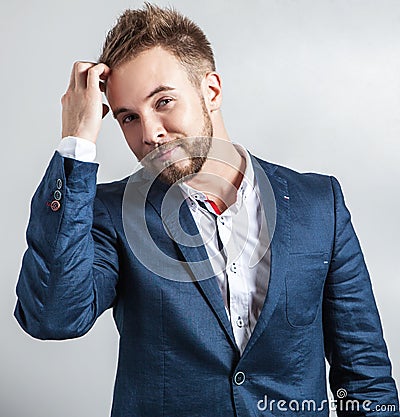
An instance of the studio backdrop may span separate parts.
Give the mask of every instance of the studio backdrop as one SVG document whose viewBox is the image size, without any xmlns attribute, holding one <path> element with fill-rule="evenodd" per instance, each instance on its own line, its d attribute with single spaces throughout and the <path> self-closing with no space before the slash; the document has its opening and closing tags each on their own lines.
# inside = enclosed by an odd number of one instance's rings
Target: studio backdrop
<svg viewBox="0 0 400 417">
<path fill-rule="evenodd" d="M 264 159 L 302 171 L 313 171 L 337 176 L 341 184 L 369 267 L 396 379 L 400 381 L 400 262 L 400 186 L 400 0 L 249 0 L 206 0 L 198 1 L 172 0 L 156 2 L 160 5 L 171 4 L 198 23 L 205 31 L 214 48 L 218 70 L 222 77 L 224 97 L 223 112 L 230 137 Z M 34 340 L 20 329 L 13 317 L 16 284 L 22 256 L 26 247 L 25 232 L 29 214 L 29 202 L 60 139 L 61 125 L 61 96 L 65 92 L 73 62 L 79 60 L 96 61 L 106 34 L 124 8 L 142 6 L 140 1 L 84 1 L 16 0 L 0 5 L 1 158 L 2 200 L 0 307 L 1 342 L 0 347 L 0 415 L 6 417 L 108 417 L 110 410 L 117 355 L 118 339 L 110 311 L 106 312 L 87 335 L 77 340 L 50 342 Z M 109 181 L 129 175 L 137 161 L 129 150 L 115 121 L 110 115 L 105 118 L 98 143 L 99 181 Z"/>
</svg>

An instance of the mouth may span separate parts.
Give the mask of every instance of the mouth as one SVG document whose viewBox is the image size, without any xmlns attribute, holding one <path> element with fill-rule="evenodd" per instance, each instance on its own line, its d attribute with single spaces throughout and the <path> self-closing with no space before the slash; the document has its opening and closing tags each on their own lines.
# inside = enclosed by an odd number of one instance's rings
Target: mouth
<svg viewBox="0 0 400 417">
<path fill-rule="evenodd" d="M 151 155 L 150 159 L 152 160 L 156 160 L 163 161 L 171 160 L 173 155 L 177 149 L 177 148 L 181 146 L 179 144 L 175 144 L 171 146 L 163 146 L 159 149 L 157 149 L 153 151 L 154 155 Z"/>
</svg>

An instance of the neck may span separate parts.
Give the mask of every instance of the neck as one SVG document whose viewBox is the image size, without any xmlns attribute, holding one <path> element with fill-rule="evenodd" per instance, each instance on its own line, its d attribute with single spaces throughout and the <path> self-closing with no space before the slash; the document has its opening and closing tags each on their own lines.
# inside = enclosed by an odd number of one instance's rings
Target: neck
<svg viewBox="0 0 400 417">
<path fill-rule="evenodd" d="M 245 161 L 228 138 L 218 139 L 214 138 L 207 159 L 199 173 L 187 182 L 188 185 L 206 194 L 207 198 L 214 201 L 217 205 L 220 211 L 222 212 L 236 201 L 237 191 L 241 183 L 246 163 Z"/>
</svg>

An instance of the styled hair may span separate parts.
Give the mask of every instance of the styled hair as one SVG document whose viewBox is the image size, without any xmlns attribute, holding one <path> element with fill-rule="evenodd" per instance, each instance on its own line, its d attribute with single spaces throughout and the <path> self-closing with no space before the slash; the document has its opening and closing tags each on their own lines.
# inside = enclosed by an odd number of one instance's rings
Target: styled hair
<svg viewBox="0 0 400 417">
<path fill-rule="evenodd" d="M 191 20 L 171 7 L 163 8 L 146 2 L 142 9 L 127 9 L 119 17 L 115 26 L 108 32 L 99 61 L 105 64 L 111 68 L 115 68 L 131 60 L 141 53 L 154 47 L 161 47 L 175 56 L 186 70 L 189 78 L 195 85 L 199 85 L 204 75 L 210 71 L 215 71 L 215 61 L 211 46 L 203 31 Z"/>
</svg>

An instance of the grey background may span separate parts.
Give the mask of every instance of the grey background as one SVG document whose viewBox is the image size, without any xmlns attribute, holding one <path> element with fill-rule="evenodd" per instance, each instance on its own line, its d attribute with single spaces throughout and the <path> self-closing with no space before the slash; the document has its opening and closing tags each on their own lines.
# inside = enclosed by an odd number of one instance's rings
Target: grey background
<svg viewBox="0 0 400 417">
<path fill-rule="evenodd" d="M 234 1 L 214 0 L 192 1 L 177 0 L 169 2 L 201 24 L 213 44 L 224 87 L 224 114 L 231 137 L 261 157 L 303 171 L 316 171 L 336 175 L 341 182 L 370 270 L 396 378 L 400 378 L 399 281 L 400 140 L 400 0 L 295 0 Z M 12 317 L 15 300 L 15 286 L 22 255 L 26 245 L 24 235 L 29 213 L 29 201 L 60 138 L 60 98 L 66 88 L 72 63 L 76 60 L 96 60 L 106 32 L 123 9 L 140 5 L 137 1 L 15 1 L 0 5 L 1 158 L 2 200 L 0 307 L 1 342 L 0 347 L 0 415 L 6 417 L 105 417 L 109 415 L 117 353 L 117 335 L 109 312 L 102 316 L 90 333 L 77 341 L 43 342 L 34 340 L 21 331 Z M 128 175 L 135 161 L 111 117 L 105 120 L 98 147 L 99 181 L 107 181 Z"/>
</svg>

